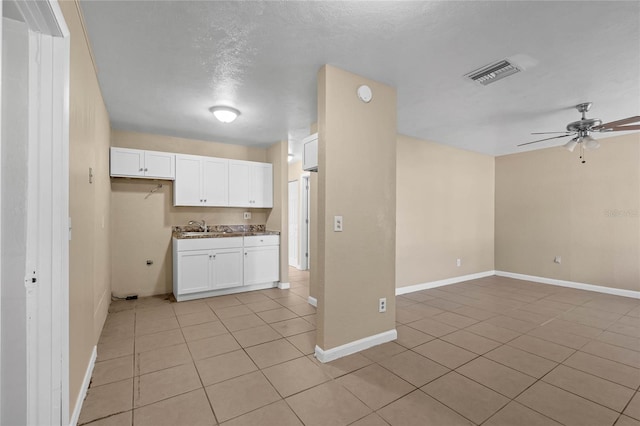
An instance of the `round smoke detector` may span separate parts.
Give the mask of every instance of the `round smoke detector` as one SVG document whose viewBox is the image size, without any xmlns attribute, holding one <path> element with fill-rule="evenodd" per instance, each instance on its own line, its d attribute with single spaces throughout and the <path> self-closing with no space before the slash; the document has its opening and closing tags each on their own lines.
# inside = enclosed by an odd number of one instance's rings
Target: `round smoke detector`
<svg viewBox="0 0 640 426">
<path fill-rule="evenodd" d="M 358 87 L 357 91 L 357 95 L 360 100 L 366 103 L 370 102 L 372 98 L 372 91 L 370 87 L 366 85 L 362 85 Z"/>
</svg>

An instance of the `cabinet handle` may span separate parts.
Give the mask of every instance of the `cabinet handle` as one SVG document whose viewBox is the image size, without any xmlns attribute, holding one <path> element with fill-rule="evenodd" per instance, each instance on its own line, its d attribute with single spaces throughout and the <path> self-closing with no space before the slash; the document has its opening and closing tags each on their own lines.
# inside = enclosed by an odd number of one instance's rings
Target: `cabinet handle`
<svg viewBox="0 0 640 426">
<path fill-rule="evenodd" d="M 140 168 L 139 171 L 142 172 L 143 170 L 143 168 Z"/>
<path fill-rule="evenodd" d="M 205 198 L 204 200 L 205 204 L 207 201 Z"/>
<path fill-rule="evenodd" d="M 147 169 L 146 167 L 144 170 L 145 172 L 149 170 Z"/>
<path fill-rule="evenodd" d="M 248 254 L 248 252 L 245 252 L 245 256 L 249 255 Z"/>
<path fill-rule="evenodd" d="M 211 259 L 214 257 L 211 255 L 209 255 L 209 258 Z"/>
</svg>

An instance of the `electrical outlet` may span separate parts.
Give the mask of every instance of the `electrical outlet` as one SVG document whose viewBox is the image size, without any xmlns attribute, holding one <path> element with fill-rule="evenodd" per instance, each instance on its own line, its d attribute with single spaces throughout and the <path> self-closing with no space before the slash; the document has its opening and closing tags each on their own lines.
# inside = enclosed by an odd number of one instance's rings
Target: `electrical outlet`
<svg viewBox="0 0 640 426">
<path fill-rule="evenodd" d="M 461 265 L 461 260 L 459 257 L 456 261 L 457 268 L 458 267 L 462 266 Z"/>
<path fill-rule="evenodd" d="M 382 313 L 386 312 L 387 303 L 386 302 L 386 298 L 380 298 L 379 301 L 379 313 Z"/>
<path fill-rule="evenodd" d="M 334 232 L 342 232 L 343 230 L 343 217 L 341 216 L 334 216 Z"/>
<path fill-rule="evenodd" d="M 554 261 L 554 263 L 559 264 L 561 264 L 562 261 L 561 256 L 555 256 Z"/>
<path fill-rule="evenodd" d="M 246 220 L 251 219 L 251 212 L 244 212 L 243 214 L 243 218 Z"/>
</svg>

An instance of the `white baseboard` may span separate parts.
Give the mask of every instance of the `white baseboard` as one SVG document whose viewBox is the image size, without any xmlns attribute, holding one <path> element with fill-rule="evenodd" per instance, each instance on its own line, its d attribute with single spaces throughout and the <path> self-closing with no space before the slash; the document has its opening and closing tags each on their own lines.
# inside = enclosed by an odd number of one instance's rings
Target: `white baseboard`
<svg viewBox="0 0 640 426">
<path fill-rule="evenodd" d="M 375 346 L 397 339 L 397 332 L 395 328 L 387 331 L 351 342 L 331 349 L 325 350 L 316 345 L 315 348 L 315 356 L 320 362 L 325 363 L 369 348 Z"/>
<path fill-rule="evenodd" d="M 313 306 L 316 307 L 317 307 L 317 299 L 315 297 L 309 296 L 308 299 L 308 303 Z"/>
<path fill-rule="evenodd" d="M 289 289 L 290 287 L 290 283 L 286 282 L 285 283 L 281 282 L 278 283 L 278 288 L 281 289 Z"/>
<path fill-rule="evenodd" d="M 396 288 L 396 295 L 400 295 L 439 287 L 462 282 L 496 275 L 496 271 L 491 270 L 487 271 L 455 277 L 424 283 L 408 286 Z"/>
<path fill-rule="evenodd" d="M 90 360 L 86 370 L 84 379 L 80 391 L 78 395 L 73 413 L 70 420 L 70 426 L 75 426 L 77 425 L 84 400 L 87 394 L 91 379 L 97 356 L 97 346 L 94 346 Z"/>
<path fill-rule="evenodd" d="M 632 298 L 640 299 L 640 291 L 636 291 L 616 288 L 607 287 L 589 284 L 542 277 L 534 276 L 503 271 L 495 271 L 495 275 L 505 277 L 521 280 L 530 281 L 559 286 L 597 292 Z"/>
</svg>

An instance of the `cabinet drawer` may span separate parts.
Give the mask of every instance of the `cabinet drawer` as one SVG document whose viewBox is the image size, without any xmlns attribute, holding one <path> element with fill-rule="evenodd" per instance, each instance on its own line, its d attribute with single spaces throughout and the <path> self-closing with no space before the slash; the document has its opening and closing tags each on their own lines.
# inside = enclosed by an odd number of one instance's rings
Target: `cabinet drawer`
<svg viewBox="0 0 640 426">
<path fill-rule="evenodd" d="M 255 247 L 266 246 L 279 245 L 279 235 L 265 235 L 263 236 L 252 236 L 244 237 L 244 247 Z"/>
<path fill-rule="evenodd" d="M 222 249 L 227 248 L 238 248 L 243 246 L 243 237 L 222 237 L 220 238 L 204 238 L 182 239 L 173 238 L 173 240 L 176 245 L 177 251 L 196 250 Z"/>
</svg>

